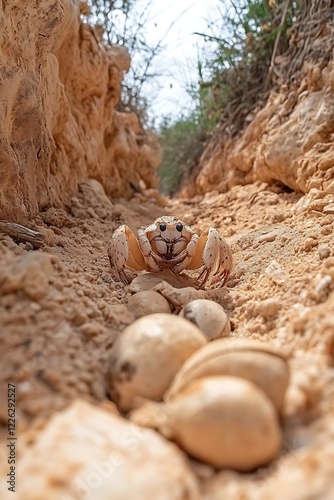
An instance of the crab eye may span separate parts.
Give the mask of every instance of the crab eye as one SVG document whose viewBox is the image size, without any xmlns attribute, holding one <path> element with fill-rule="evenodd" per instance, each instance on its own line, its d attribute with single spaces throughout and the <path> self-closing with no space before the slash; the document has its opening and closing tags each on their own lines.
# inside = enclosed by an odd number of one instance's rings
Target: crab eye
<svg viewBox="0 0 334 500">
<path fill-rule="evenodd" d="M 183 224 L 182 223 L 178 223 L 176 226 L 176 230 L 179 232 L 182 232 L 183 228 Z"/>
<path fill-rule="evenodd" d="M 162 232 L 166 230 L 166 224 L 162 224 L 164 223 L 160 224 L 160 229 Z"/>
</svg>

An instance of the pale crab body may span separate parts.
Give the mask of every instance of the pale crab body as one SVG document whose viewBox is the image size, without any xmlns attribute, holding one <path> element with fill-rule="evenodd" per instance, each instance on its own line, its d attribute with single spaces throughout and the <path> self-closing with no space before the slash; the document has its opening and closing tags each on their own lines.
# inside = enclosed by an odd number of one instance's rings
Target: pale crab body
<svg viewBox="0 0 334 500">
<path fill-rule="evenodd" d="M 111 266 L 115 268 L 120 280 L 127 284 L 133 279 L 127 274 L 127 270 L 132 271 L 138 271 L 145 270 L 153 272 L 158 272 L 168 268 L 178 274 L 185 270 L 199 270 L 198 284 L 201 288 L 208 282 L 222 287 L 230 275 L 233 263 L 232 253 L 228 245 L 217 229 L 211 227 L 205 230 L 200 236 L 195 233 L 190 226 L 173 216 L 164 216 L 156 219 L 150 226 L 138 230 L 138 239 L 128 226 L 122 225 L 115 231 L 108 245 L 108 254 Z"/>
</svg>

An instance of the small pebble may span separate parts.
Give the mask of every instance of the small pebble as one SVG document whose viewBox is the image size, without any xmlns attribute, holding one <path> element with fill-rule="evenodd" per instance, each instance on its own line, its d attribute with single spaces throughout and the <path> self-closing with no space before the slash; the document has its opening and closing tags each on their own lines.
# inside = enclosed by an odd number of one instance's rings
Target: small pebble
<svg viewBox="0 0 334 500">
<path fill-rule="evenodd" d="M 334 214 L 334 203 L 333 203 L 326 205 L 323 209 L 323 213 L 328 214 Z"/>
<path fill-rule="evenodd" d="M 129 299 L 127 304 L 128 308 L 132 313 L 136 319 L 150 314 L 157 313 L 170 313 L 171 309 L 169 304 L 167 300 L 160 294 L 154 291 L 147 290 L 149 291 L 141 291 L 132 295 Z"/>
<path fill-rule="evenodd" d="M 318 303 L 323 302 L 326 300 L 329 294 L 330 290 L 330 286 L 332 282 L 332 278 L 328 275 L 325 275 L 321 277 L 318 277 L 318 281 L 316 283 L 314 290 L 315 299 L 316 299 Z"/>
<path fill-rule="evenodd" d="M 81 328 L 82 333 L 87 337 L 92 337 L 101 333 L 101 326 L 99 323 L 95 322 L 89 322 L 82 325 Z"/>
<path fill-rule="evenodd" d="M 320 245 L 319 244 L 318 250 L 319 258 L 322 260 L 330 256 L 330 250 L 328 246 L 324 244 Z"/>
<path fill-rule="evenodd" d="M 277 261 L 273 260 L 267 267 L 265 270 L 266 275 L 275 283 L 280 285 L 284 283 L 286 279 L 286 273 L 282 267 Z"/>
<path fill-rule="evenodd" d="M 327 269 L 328 268 L 334 267 L 334 257 L 332 256 L 333 257 L 328 257 L 324 263 Z"/>
<path fill-rule="evenodd" d="M 311 250 L 314 247 L 318 245 L 318 241 L 317 240 L 310 237 L 309 237 L 305 240 L 304 245 L 304 249 L 307 251 Z"/>
<path fill-rule="evenodd" d="M 4 294 L 15 293 L 22 291 L 32 300 L 37 301 L 42 300 L 47 294 L 50 280 L 53 270 L 52 261 L 52 257 L 45 253 L 38 251 L 33 252 L 27 252 L 18 259 L 12 265 L 7 267 L 1 285 L 1 292 Z"/>
<path fill-rule="evenodd" d="M 273 317 L 276 316 L 281 306 L 281 304 L 277 299 L 269 298 L 258 304 L 258 308 L 259 314 L 265 318 Z"/>
</svg>

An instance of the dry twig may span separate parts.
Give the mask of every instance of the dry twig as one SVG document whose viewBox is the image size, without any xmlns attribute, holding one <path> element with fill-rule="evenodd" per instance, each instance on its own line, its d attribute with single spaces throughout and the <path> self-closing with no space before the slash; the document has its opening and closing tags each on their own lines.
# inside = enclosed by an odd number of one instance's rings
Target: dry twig
<svg viewBox="0 0 334 500">
<path fill-rule="evenodd" d="M 14 239 L 23 242 L 28 242 L 32 244 L 36 248 L 40 248 L 44 242 L 45 237 L 42 233 L 32 230 L 24 226 L 15 223 L 4 221 L 0 221 L 0 232 L 8 235 Z"/>
</svg>

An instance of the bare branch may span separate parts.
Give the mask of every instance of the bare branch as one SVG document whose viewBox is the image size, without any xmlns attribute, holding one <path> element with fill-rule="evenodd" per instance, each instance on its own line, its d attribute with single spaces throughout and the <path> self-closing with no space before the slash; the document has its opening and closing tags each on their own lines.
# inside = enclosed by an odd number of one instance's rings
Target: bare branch
<svg viewBox="0 0 334 500">
<path fill-rule="evenodd" d="M 31 243 L 34 247 L 39 248 L 44 243 L 45 237 L 42 233 L 32 230 L 24 226 L 15 223 L 4 221 L 0 221 L 0 232 L 8 235 L 14 239 L 19 241 Z"/>
</svg>

